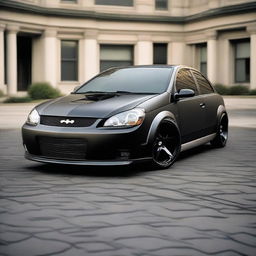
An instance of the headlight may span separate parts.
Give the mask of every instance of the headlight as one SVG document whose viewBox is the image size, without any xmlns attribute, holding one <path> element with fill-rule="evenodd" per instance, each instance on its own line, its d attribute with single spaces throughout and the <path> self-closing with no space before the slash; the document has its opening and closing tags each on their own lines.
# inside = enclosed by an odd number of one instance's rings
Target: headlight
<svg viewBox="0 0 256 256">
<path fill-rule="evenodd" d="M 30 125 L 35 125 L 39 124 L 40 120 L 40 117 L 36 109 L 33 109 L 28 116 L 26 123 Z"/>
<path fill-rule="evenodd" d="M 104 124 L 105 127 L 112 127 L 131 126 L 136 126 L 140 125 L 143 122 L 145 115 L 144 109 L 136 108 L 125 112 L 123 112 L 113 116 L 106 120 L 106 121 Z"/>
</svg>

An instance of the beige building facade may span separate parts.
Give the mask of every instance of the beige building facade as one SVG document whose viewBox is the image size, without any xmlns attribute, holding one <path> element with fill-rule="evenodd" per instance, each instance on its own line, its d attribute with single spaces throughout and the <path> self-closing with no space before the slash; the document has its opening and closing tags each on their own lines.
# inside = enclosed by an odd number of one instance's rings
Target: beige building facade
<svg viewBox="0 0 256 256">
<path fill-rule="evenodd" d="M 184 64 L 201 70 L 209 79 L 213 83 L 221 83 L 227 85 L 241 84 L 256 90 L 256 1 L 244 0 L 0 0 L 0 89 L 9 95 L 15 95 L 24 94 L 31 83 L 47 81 L 54 87 L 58 88 L 64 93 L 70 93 L 74 87 L 83 83 L 104 69 L 114 66 L 155 64 Z"/>
</svg>

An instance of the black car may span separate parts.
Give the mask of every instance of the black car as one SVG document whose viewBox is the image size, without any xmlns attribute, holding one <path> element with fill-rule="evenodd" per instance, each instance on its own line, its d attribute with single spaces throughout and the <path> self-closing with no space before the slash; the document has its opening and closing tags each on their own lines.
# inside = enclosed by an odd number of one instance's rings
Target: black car
<svg viewBox="0 0 256 256">
<path fill-rule="evenodd" d="M 183 66 L 133 66 L 124 68 L 113 68 L 101 73 L 75 90 L 70 95 L 40 104 L 31 111 L 26 122 L 22 128 L 23 142 L 27 159 L 41 162 L 78 165 L 128 165 L 132 163 L 148 160 L 153 162 L 157 167 L 166 168 L 173 164 L 180 152 L 209 142 L 216 147 L 224 147 L 227 141 L 228 133 L 228 117 L 222 97 L 216 92 L 208 80 L 198 71 L 192 68 Z"/>
</svg>

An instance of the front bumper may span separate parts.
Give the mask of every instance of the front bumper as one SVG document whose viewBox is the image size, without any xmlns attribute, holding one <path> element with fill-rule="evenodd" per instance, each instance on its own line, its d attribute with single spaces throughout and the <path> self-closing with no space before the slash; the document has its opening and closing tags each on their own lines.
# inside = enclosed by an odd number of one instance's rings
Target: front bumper
<svg viewBox="0 0 256 256">
<path fill-rule="evenodd" d="M 80 160 L 76 160 L 78 161 L 72 160 L 65 160 L 57 159 L 42 157 L 30 154 L 27 152 L 25 152 L 25 157 L 26 159 L 38 162 L 54 164 L 74 165 L 85 166 L 125 166 L 130 165 L 134 163 L 139 163 L 149 161 L 153 159 L 150 157 L 141 158 L 126 160 L 104 160 L 106 161 L 100 160 L 94 160 L 96 161 L 90 160 L 84 160 L 86 161 Z"/>
<path fill-rule="evenodd" d="M 24 124 L 22 128 L 22 134 L 24 147 L 26 151 L 25 153 L 25 157 L 30 160 L 47 163 L 78 165 L 104 166 L 112 165 L 128 165 L 134 162 L 139 162 L 149 160 L 151 159 L 150 155 L 150 151 L 147 145 L 145 145 L 147 134 L 142 126 L 123 129 L 98 128 L 93 126 L 89 127 L 61 127 L 42 125 L 32 126 Z M 48 154 L 42 147 L 40 138 L 47 138 L 48 141 L 55 140 L 82 140 L 85 144 L 85 157 L 77 159 L 64 156 L 63 158 L 60 151 L 57 155 Z M 63 150 L 63 152 L 67 149 L 67 145 Z M 52 150 L 49 146 L 49 153 Z M 58 149 L 61 151 L 61 147 Z"/>
</svg>

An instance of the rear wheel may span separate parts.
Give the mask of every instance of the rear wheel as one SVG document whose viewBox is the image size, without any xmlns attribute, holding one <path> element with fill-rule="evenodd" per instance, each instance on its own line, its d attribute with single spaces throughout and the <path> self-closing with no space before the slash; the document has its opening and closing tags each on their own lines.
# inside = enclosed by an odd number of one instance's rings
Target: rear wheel
<svg viewBox="0 0 256 256">
<path fill-rule="evenodd" d="M 167 168 L 171 166 L 174 162 L 178 155 L 180 151 L 180 134 L 177 127 L 171 122 L 167 120 L 163 120 L 165 121 L 162 121 L 157 130 L 155 138 L 152 147 L 152 156 L 154 165 L 159 168 Z"/>
<path fill-rule="evenodd" d="M 224 147 L 226 145 L 228 137 L 228 118 L 226 113 L 223 113 L 221 116 L 217 129 L 216 137 L 211 141 L 211 144 L 216 147 Z"/>
</svg>

